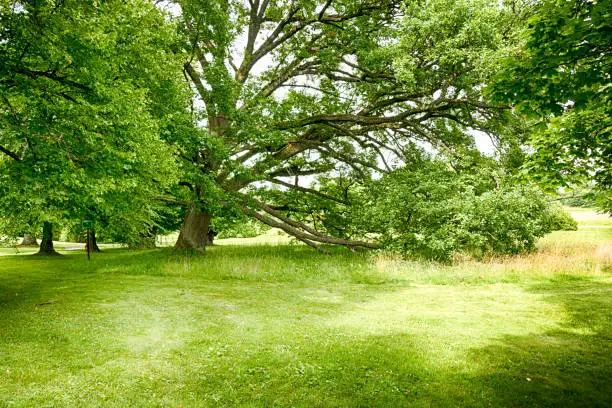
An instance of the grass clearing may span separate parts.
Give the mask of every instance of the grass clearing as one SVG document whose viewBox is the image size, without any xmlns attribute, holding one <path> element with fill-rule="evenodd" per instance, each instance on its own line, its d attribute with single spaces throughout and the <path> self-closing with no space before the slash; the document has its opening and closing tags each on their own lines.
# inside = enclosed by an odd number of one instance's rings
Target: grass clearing
<svg viewBox="0 0 612 408">
<path fill-rule="evenodd" d="M 452 265 L 404 261 L 385 256 L 337 251 L 327 257 L 300 245 L 245 245 L 245 240 L 211 247 L 205 256 L 191 256 L 165 249 L 151 251 L 107 250 L 88 262 L 82 252 L 66 251 L 67 256 L 54 258 L 0 256 L 0 407 L 122 406 L 127 407 L 305 406 L 340 407 L 571 406 L 612 407 L 612 270 L 611 231 L 604 228 L 582 228 L 576 232 L 555 232 L 539 243 L 539 253 L 482 262 L 465 261 Z"/>
</svg>

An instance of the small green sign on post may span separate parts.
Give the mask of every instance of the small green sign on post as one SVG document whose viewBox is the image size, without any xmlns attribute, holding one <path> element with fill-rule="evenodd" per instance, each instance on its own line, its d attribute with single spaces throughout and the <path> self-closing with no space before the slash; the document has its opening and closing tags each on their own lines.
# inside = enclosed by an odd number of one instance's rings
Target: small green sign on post
<svg viewBox="0 0 612 408">
<path fill-rule="evenodd" d="M 91 229 L 92 227 L 92 220 L 83 220 L 82 223 L 82 227 L 85 229 Z"/>
</svg>

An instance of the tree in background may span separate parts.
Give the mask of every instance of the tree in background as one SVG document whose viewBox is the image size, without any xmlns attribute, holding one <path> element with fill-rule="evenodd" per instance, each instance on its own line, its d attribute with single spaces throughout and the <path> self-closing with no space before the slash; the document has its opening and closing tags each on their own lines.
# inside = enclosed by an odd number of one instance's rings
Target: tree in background
<svg viewBox="0 0 612 408">
<path fill-rule="evenodd" d="M 5 223 L 4 233 L 19 229 L 22 224 L 44 225 L 88 217 L 88 209 L 113 214 L 115 228 L 124 228 L 126 240 L 134 230 L 139 233 L 151 225 L 157 201 L 152 198 L 160 195 L 177 179 L 173 144 L 193 125 L 188 110 L 189 93 L 181 76 L 181 65 L 171 48 L 176 42 L 176 31 L 162 12 L 147 1 L 51 1 L 2 1 L 0 5 L 0 213 Z M 41 249 L 49 248 L 50 228 L 46 228 Z"/>
<path fill-rule="evenodd" d="M 433 159 L 415 153 L 413 162 L 373 182 L 360 192 L 362 206 L 354 209 L 353 218 L 377 234 L 379 242 L 387 249 L 416 258 L 421 258 L 448 261 L 457 256 L 466 256 L 480 258 L 487 255 L 516 254 L 534 250 L 537 239 L 555 230 L 577 230 L 576 221 L 559 207 L 552 205 L 544 194 L 527 186 L 517 186 L 507 182 L 507 176 L 495 160 L 476 155 L 465 154 L 459 161 L 440 157 Z"/>
<path fill-rule="evenodd" d="M 524 170 L 529 177 L 554 188 L 582 185 L 589 180 L 595 180 L 597 187 L 600 207 L 607 212 L 612 212 L 612 86 L 611 78 L 612 66 L 612 2 L 605 0 L 567 1 L 560 0 L 544 0 L 536 5 L 535 10 L 524 33 L 524 43 L 508 62 L 504 70 L 497 76 L 492 92 L 499 100 L 515 104 L 515 111 L 526 118 L 532 128 L 529 144 L 533 149 Z"/>
</svg>

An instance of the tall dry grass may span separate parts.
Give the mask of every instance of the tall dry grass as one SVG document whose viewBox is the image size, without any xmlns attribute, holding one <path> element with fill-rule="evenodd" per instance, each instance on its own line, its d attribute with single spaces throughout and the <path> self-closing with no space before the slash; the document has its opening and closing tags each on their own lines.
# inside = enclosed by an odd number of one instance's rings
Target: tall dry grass
<svg viewBox="0 0 612 408">
<path fill-rule="evenodd" d="M 452 284 L 458 282 L 504 282 L 568 276 L 579 276 L 583 278 L 609 276 L 612 280 L 612 239 L 608 239 L 603 230 L 595 231 L 560 232 L 552 234 L 538 243 L 536 251 L 524 255 L 487 257 L 479 260 L 459 256 L 453 264 L 448 265 L 432 262 L 406 260 L 390 254 L 378 254 L 372 258 L 373 268 L 381 280 L 410 280 L 416 282 L 421 281 L 431 283 Z"/>
</svg>

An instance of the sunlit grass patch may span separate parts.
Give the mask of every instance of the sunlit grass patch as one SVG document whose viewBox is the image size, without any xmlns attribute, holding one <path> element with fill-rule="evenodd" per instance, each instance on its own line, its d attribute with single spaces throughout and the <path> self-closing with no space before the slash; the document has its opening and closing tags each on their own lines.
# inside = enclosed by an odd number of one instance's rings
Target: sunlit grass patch
<svg viewBox="0 0 612 408">
<path fill-rule="evenodd" d="M 406 260 L 387 254 L 381 254 L 373 257 L 373 261 L 375 272 L 372 279 L 376 276 L 382 280 L 416 282 L 427 282 L 439 284 L 449 284 L 468 283 L 472 284 L 487 283 L 515 283 L 544 278 L 551 278 L 567 276 L 574 276 L 584 279 L 609 276 L 610 272 L 609 268 L 612 263 L 612 242 L 603 241 L 599 243 L 584 243 L 572 245 L 547 245 L 530 254 L 517 256 L 497 257 L 488 258 L 481 261 L 471 260 L 463 260 L 450 265 L 443 265 L 433 262 L 421 262 Z"/>
<path fill-rule="evenodd" d="M 568 207 L 567 210 L 578 223 L 580 227 L 585 228 L 583 227 L 595 226 L 612 227 L 612 217 L 608 214 L 601 213 L 589 208 Z"/>
</svg>

